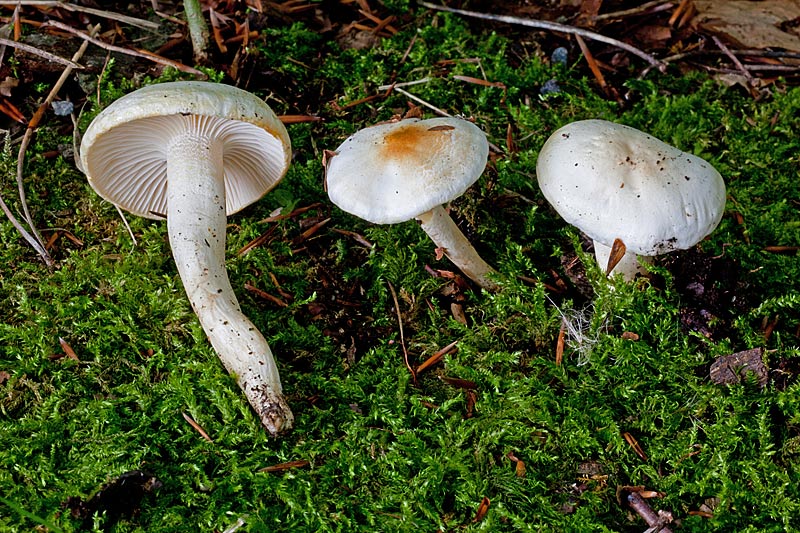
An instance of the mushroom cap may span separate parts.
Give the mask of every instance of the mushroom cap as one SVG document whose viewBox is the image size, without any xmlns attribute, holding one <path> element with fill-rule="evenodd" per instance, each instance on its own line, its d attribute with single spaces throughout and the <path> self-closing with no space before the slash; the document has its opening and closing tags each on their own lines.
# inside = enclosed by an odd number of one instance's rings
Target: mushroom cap
<svg viewBox="0 0 800 533">
<path fill-rule="evenodd" d="M 487 163 L 489 147 L 485 134 L 471 122 L 456 118 L 434 118 L 425 120 L 409 119 L 375 125 L 358 131 L 341 144 L 328 162 L 326 177 L 328 194 L 332 202 L 343 210 L 373 223 L 388 224 L 401 222 L 412 219 L 463 194 L 481 175 Z"/>
<path fill-rule="evenodd" d="M 227 214 L 235 213 L 260 198 L 280 181 L 288 169 L 291 157 L 291 143 L 286 129 L 268 105 L 253 94 L 233 86 L 197 81 L 178 81 L 146 86 L 118 99 L 97 115 L 83 136 L 80 151 L 82 169 L 95 191 L 106 200 L 134 214 L 148 218 L 161 218 L 160 214 L 167 214 L 166 184 L 167 180 L 167 149 L 170 138 L 177 134 L 185 134 L 188 128 L 198 126 L 198 135 L 217 136 L 223 144 L 223 156 Z"/>
<path fill-rule="evenodd" d="M 577 227 L 594 240 L 611 247 L 617 237 L 624 242 L 628 251 L 640 255 L 649 256 L 692 247 L 715 229 L 722 217 L 726 200 L 725 185 L 721 176 L 708 162 L 692 154 L 686 153 L 634 128 L 602 120 L 584 120 L 571 123 L 554 132 L 543 146 L 537 160 L 537 178 L 543 194 L 565 221 Z"/>
</svg>

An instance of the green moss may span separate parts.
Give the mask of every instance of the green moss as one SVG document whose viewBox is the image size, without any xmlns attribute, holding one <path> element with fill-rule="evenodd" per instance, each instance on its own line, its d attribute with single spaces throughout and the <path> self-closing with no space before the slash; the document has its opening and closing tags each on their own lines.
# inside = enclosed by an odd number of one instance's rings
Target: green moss
<svg viewBox="0 0 800 533">
<path fill-rule="evenodd" d="M 66 228 L 80 243 L 61 236 L 54 247 L 57 268 L 48 272 L 7 221 L 1 219 L 0 311 L 0 425 L 0 530 L 30 530 L 41 522 L 69 532 L 80 527 L 61 506 L 71 496 L 89 497 L 104 483 L 131 469 L 156 473 L 164 486 L 144 500 L 141 513 L 114 526 L 113 531 L 223 530 L 243 518 L 243 531 L 640 531 L 646 526 L 618 500 L 617 487 L 639 485 L 664 494 L 649 503 L 682 519 L 681 531 L 787 531 L 797 529 L 800 471 L 798 440 L 800 386 L 797 382 L 800 267 L 796 253 L 765 252 L 766 246 L 797 246 L 800 241 L 797 135 L 800 125 L 800 90 L 781 87 L 759 102 L 700 75 L 657 75 L 628 83 L 623 104 L 601 98 L 576 67 L 552 67 L 527 37 L 512 40 L 496 33 L 475 33 L 458 17 L 420 15 L 416 25 L 368 50 L 345 50 L 301 24 L 271 26 L 260 58 L 280 80 L 267 96 L 279 112 L 319 114 L 324 121 L 289 126 L 296 158 L 283 184 L 261 201 L 229 219 L 227 268 L 244 310 L 270 340 L 298 426 L 282 440 L 268 439 L 234 382 L 223 370 L 191 311 L 171 259 L 164 224 L 129 217 L 135 245 L 115 209 L 97 198 L 69 159 L 41 157 L 67 140 L 45 127 L 27 156 L 26 179 L 29 201 L 40 228 Z M 627 123 L 710 160 L 727 178 L 728 210 L 718 230 L 699 246 L 704 252 L 731 260 L 739 272 L 742 304 L 724 317 L 724 333 L 710 339 L 680 327 L 686 296 L 665 266 L 654 267 L 662 282 L 608 285 L 581 245 L 581 239 L 544 202 L 535 183 L 536 154 L 550 132 L 572 120 L 597 117 Z M 424 269 L 455 270 L 414 222 L 376 227 L 331 207 L 323 190 L 321 155 L 356 130 L 407 110 L 407 99 L 398 93 L 348 108 L 335 107 L 378 93 L 379 85 L 426 79 L 405 89 L 441 109 L 474 117 L 495 145 L 505 148 L 509 123 L 519 151 L 493 160 L 481 181 L 451 206 L 452 214 L 486 259 L 501 272 L 499 293 L 441 291 L 450 283 Z M 763 390 L 753 381 L 724 387 L 710 383 L 707 368 L 717 355 L 763 346 L 774 378 Z M 585 262 L 592 297 L 549 289 L 565 278 L 561 255 L 576 255 Z M 410 364 L 415 365 L 455 340 L 458 348 L 415 381 L 406 368 L 397 319 L 399 309 Z M 104 106 L 135 86 L 112 68 L 101 82 Z M 0 156 L 4 199 L 13 199 L 16 153 L 9 149 Z M 273 275 L 288 306 L 281 307 L 244 290 L 246 282 L 277 296 Z M 564 317 L 571 325 L 561 366 L 555 364 L 555 348 Z M 316 204 L 320 207 L 278 222 L 263 222 L 270 213 Z M 264 466 L 304 459 L 310 464 L 278 473 L 261 472 Z M 555 78 L 563 91 L 540 98 L 539 86 Z M 454 74 L 500 82 L 505 88 L 466 83 Z M 241 257 L 237 251 L 269 231 L 268 240 Z M 309 239 L 299 238 L 309 224 L 332 219 Z M 189 414 L 214 440 L 208 443 L 184 420 Z M 483 497 L 492 501 L 483 520 L 472 522 Z M 689 514 L 710 501 L 713 518 Z M 452 303 L 464 310 L 466 325 L 452 317 Z M 334 229 L 358 232 L 372 248 Z M 72 348 L 80 361 L 65 357 L 60 339 Z M 639 456 L 624 435 L 635 437 L 645 455 Z M 82 129 L 99 109 L 91 108 L 81 120 Z M 767 341 L 763 326 L 778 317 Z"/>
</svg>

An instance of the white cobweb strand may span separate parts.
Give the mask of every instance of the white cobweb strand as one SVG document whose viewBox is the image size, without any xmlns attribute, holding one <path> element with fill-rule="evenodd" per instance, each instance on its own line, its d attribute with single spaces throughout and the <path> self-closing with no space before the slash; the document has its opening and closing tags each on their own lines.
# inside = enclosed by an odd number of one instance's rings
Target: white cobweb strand
<svg viewBox="0 0 800 533">
<path fill-rule="evenodd" d="M 442 206 L 437 206 L 429 211 L 418 216 L 422 228 L 435 244 L 442 249 L 451 262 L 456 266 L 468 277 L 483 288 L 492 291 L 499 290 L 498 285 L 488 276 L 496 271 L 484 261 L 455 224 Z"/>
<path fill-rule="evenodd" d="M 213 347 L 226 368 L 235 378 L 266 429 L 275 435 L 292 427 L 293 416 L 283 396 L 278 370 L 268 343 L 249 319 L 242 313 L 230 283 L 225 267 L 226 210 L 221 143 L 209 141 L 206 136 L 188 132 L 177 136 L 167 148 L 167 221 L 170 245 L 183 285 L 194 310 Z"/>
<path fill-rule="evenodd" d="M 580 367 L 590 362 L 593 350 L 600 339 L 600 333 L 606 331 L 608 324 L 608 317 L 599 317 L 599 325 L 593 327 L 593 322 L 597 321 L 595 305 L 591 304 L 581 309 L 568 308 L 564 309 L 560 308 L 553 300 L 545 296 L 556 309 L 561 317 L 565 335 L 565 344 L 574 350 L 576 357 L 575 364 Z"/>
</svg>

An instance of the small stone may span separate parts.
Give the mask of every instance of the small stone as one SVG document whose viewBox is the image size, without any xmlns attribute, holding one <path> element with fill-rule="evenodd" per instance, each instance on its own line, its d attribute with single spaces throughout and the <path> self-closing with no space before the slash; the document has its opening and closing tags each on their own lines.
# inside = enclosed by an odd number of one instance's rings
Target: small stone
<svg viewBox="0 0 800 533">
<path fill-rule="evenodd" d="M 568 61 L 568 52 L 566 48 L 562 47 L 558 47 L 552 52 L 550 60 L 554 64 L 566 65 Z"/>
<path fill-rule="evenodd" d="M 559 93 L 561 89 L 556 79 L 550 79 L 541 86 L 538 92 L 543 95 Z"/>
<path fill-rule="evenodd" d="M 72 102 L 68 101 L 52 101 L 51 105 L 55 114 L 58 116 L 69 116 L 73 112 L 74 108 Z"/>
</svg>

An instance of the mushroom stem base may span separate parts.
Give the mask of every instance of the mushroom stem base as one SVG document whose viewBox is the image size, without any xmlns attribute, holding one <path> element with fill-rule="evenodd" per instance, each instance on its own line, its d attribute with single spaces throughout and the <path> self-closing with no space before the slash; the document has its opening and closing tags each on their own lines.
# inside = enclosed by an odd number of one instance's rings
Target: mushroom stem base
<svg viewBox="0 0 800 533">
<path fill-rule="evenodd" d="M 488 276 L 498 272 L 487 264 L 478 254 L 442 206 L 438 206 L 418 216 L 417 220 L 421 223 L 422 228 L 436 245 L 443 250 L 445 255 L 468 277 L 483 288 L 493 292 L 499 290 L 499 286 Z"/>
<path fill-rule="evenodd" d="M 648 272 L 642 265 L 642 263 L 652 263 L 652 257 L 644 256 L 639 256 L 630 252 L 626 252 L 608 275 L 621 274 L 626 281 L 632 281 L 637 275 L 648 276 Z M 596 241 L 593 241 L 595 252 L 595 257 L 601 270 L 605 271 L 608 263 L 612 248 Z"/>
</svg>

